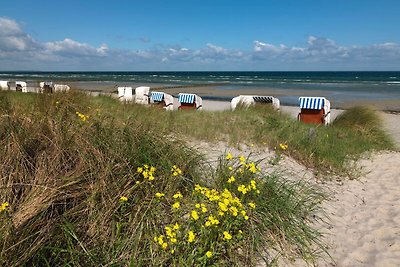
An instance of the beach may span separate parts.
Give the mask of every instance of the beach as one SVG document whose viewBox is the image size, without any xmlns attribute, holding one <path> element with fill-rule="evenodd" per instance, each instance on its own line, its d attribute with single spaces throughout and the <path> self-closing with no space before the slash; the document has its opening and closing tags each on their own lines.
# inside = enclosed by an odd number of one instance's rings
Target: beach
<svg viewBox="0 0 400 267">
<path fill-rule="evenodd" d="M 295 180 L 303 180 L 320 187 L 331 196 L 322 205 L 325 215 L 317 213 L 318 217 L 327 215 L 325 223 L 315 222 L 315 226 L 323 233 L 322 239 L 327 245 L 327 251 L 331 257 L 326 256 L 316 262 L 316 266 L 393 266 L 397 266 L 400 261 L 400 210 L 400 188 L 398 184 L 400 176 L 400 169 L 397 165 L 400 161 L 400 154 L 397 150 L 377 153 L 372 152 L 354 164 L 359 176 L 351 181 L 348 177 L 335 177 L 328 179 L 322 179 L 311 170 L 285 155 L 277 166 L 271 167 L 265 160 L 261 168 L 269 172 L 280 172 L 286 179 Z M 175 96 L 180 92 L 195 93 L 206 97 L 203 101 L 203 112 L 230 110 L 230 97 L 243 94 L 243 90 L 219 90 L 212 86 L 199 86 L 183 88 L 173 88 L 152 84 L 152 88 L 157 88 Z M 244 155 L 256 159 L 267 159 L 274 156 L 274 152 L 262 147 L 254 147 L 249 144 L 241 144 L 237 147 L 231 147 L 227 144 L 222 142 L 214 144 L 192 140 L 191 144 L 211 162 L 215 162 L 220 155 L 229 152 L 235 155 Z M 367 105 L 377 109 L 382 119 L 383 126 L 400 149 L 400 115 L 390 110 L 400 107 L 400 102 L 394 100 L 390 102 L 386 101 L 361 102 L 353 101 L 346 102 L 343 108 L 358 105 Z M 81 82 L 69 82 L 72 88 L 88 92 L 95 92 L 115 95 L 116 86 L 111 83 Z M 246 90 L 245 94 L 269 94 L 279 98 L 280 94 L 290 94 L 290 90 L 283 92 L 279 90 L 266 91 L 265 89 Z M 298 106 L 281 105 L 280 112 L 288 114 L 296 120 L 299 110 Z M 332 121 L 345 110 L 337 107 L 331 110 L 331 117 Z M 281 260 L 280 265 L 285 266 L 303 266 L 300 261 L 288 262 Z M 307 96 L 322 92 L 314 91 L 310 92 L 304 91 L 301 95 Z M 174 110 L 178 107 L 178 99 L 174 97 Z"/>
</svg>

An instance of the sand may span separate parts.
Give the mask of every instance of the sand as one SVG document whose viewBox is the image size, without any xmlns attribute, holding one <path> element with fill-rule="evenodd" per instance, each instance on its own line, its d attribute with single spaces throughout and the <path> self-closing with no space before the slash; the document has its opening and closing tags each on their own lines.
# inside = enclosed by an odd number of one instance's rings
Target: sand
<svg viewBox="0 0 400 267">
<path fill-rule="evenodd" d="M 332 258 L 326 256 L 318 261 L 316 265 L 325 267 L 330 266 L 352 267 L 359 266 L 378 266 L 391 267 L 400 266 L 400 170 L 398 166 L 400 162 L 400 152 L 388 152 L 373 154 L 357 162 L 355 166 L 361 173 L 359 178 L 355 180 L 350 180 L 343 177 L 338 181 L 321 182 L 314 176 L 313 171 L 298 163 L 293 159 L 286 157 L 277 165 L 272 167 L 265 160 L 262 166 L 263 170 L 280 173 L 285 177 L 292 180 L 301 179 L 317 185 L 332 196 L 321 206 L 328 216 L 326 223 L 319 223 L 315 225 L 323 234 L 323 239 L 328 246 L 328 252 Z M 219 156 L 224 153 L 230 152 L 235 155 L 249 155 L 255 160 L 272 158 L 274 154 L 266 148 L 255 147 L 250 144 L 242 144 L 237 148 L 233 148 L 222 142 L 214 144 L 193 141 L 194 146 L 207 156 L 211 165 L 216 163 Z M 380 112 L 385 128 L 395 141 L 400 148 L 400 115 L 389 114 Z M 229 109 L 229 103 L 221 101 L 203 101 L 204 110 L 222 110 Z M 298 112 L 298 107 L 281 107 L 281 111 L 296 117 Z M 280 266 L 305 266 L 302 261 L 290 262 L 281 261 Z M 343 111 L 335 109 L 332 112 L 332 120 Z"/>
</svg>

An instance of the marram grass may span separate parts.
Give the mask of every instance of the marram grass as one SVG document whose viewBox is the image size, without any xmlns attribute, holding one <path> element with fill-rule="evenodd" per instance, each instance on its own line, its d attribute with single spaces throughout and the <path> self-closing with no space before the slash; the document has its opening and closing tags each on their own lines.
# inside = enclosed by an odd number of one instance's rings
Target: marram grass
<svg viewBox="0 0 400 267">
<path fill-rule="evenodd" d="M 197 114 L 167 113 L 135 106 L 120 105 L 106 98 L 90 98 L 79 94 L 27 95 L 0 92 L 0 238 L 0 265 L 7 266 L 254 266 L 261 261 L 272 264 L 277 257 L 301 258 L 311 264 L 323 249 L 319 232 L 311 227 L 324 196 L 318 189 L 300 182 L 289 182 L 278 176 L 264 174 L 257 164 L 237 155 L 223 155 L 216 169 L 207 169 L 202 157 L 177 138 L 181 134 L 190 134 L 189 130 L 170 128 Z M 233 121 L 240 122 L 240 118 L 232 117 Z M 159 119 L 170 118 L 168 123 Z M 228 115 L 214 114 L 218 117 Z M 206 113 L 200 113 L 207 119 Z"/>
</svg>

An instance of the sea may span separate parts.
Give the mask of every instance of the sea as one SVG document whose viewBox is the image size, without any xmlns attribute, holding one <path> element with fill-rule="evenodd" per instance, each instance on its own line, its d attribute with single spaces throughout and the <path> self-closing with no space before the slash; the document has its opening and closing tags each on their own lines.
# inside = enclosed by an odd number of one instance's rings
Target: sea
<svg viewBox="0 0 400 267">
<path fill-rule="evenodd" d="M 283 72 L 279 71 L 267 72 L 230 72 L 226 71 L 188 72 L 115 72 L 110 71 L 102 72 L 36 72 L 32 71 L 16 72 L 0 72 L 0 80 L 14 81 L 18 80 L 25 81 L 92 82 L 122 84 L 148 84 L 164 86 L 180 86 L 207 85 L 212 86 L 217 90 L 224 90 L 225 97 L 230 90 L 235 91 L 240 90 L 241 94 L 255 90 L 261 90 L 279 92 L 281 104 L 296 105 L 299 96 L 305 92 L 309 95 L 314 93 L 329 98 L 331 102 L 362 101 L 400 101 L 400 71 L 353 71 L 293 72 Z M 218 96 L 203 96 L 204 99 L 218 98 Z"/>
</svg>

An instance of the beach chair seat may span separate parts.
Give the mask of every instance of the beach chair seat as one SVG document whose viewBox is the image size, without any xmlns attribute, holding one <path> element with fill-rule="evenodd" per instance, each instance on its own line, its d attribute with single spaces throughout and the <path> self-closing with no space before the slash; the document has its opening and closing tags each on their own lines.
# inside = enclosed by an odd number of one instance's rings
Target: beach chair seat
<svg viewBox="0 0 400 267">
<path fill-rule="evenodd" d="M 142 86 L 135 88 L 135 103 L 137 104 L 148 105 L 150 102 L 150 87 Z"/>
<path fill-rule="evenodd" d="M 298 115 L 298 120 L 304 123 L 317 124 L 321 124 L 326 125 L 330 123 L 330 101 L 323 97 L 300 97 L 299 100 L 300 112 Z"/>
<path fill-rule="evenodd" d="M 272 96 L 249 95 L 239 95 L 231 100 L 231 109 L 234 110 L 239 106 L 241 106 L 247 108 L 251 106 L 253 106 L 257 104 L 270 104 L 275 110 L 279 110 L 280 108 L 280 103 L 279 99 Z"/>
<path fill-rule="evenodd" d="M 151 91 L 150 101 L 153 105 L 164 109 L 168 111 L 174 110 L 173 109 L 173 99 L 172 95 L 167 94 L 163 92 L 157 92 L 153 91 L 152 93 Z"/>
<path fill-rule="evenodd" d="M 178 110 L 202 110 L 202 101 L 201 97 L 200 97 L 195 94 L 183 93 L 179 93 L 178 97 L 178 101 L 180 105 L 178 108 Z"/>
</svg>

